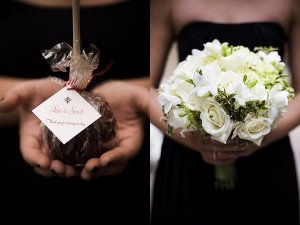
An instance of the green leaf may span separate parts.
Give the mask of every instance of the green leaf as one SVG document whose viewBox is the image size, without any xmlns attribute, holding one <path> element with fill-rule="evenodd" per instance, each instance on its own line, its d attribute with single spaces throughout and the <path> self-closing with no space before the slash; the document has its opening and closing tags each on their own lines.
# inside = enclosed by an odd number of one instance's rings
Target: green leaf
<svg viewBox="0 0 300 225">
<path fill-rule="evenodd" d="M 256 80 L 249 82 L 246 84 L 248 88 L 252 88 L 253 87 L 257 84 L 257 80 Z"/>
<path fill-rule="evenodd" d="M 195 86 L 196 86 L 193 81 L 192 79 L 188 79 L 187 81 L 186 79 L 186 82 L 191 84 Z"/>
<path fill-rule="evenodd" d="M 203 73 L 201 69 L 199 67 L 196 71 L 199 75 L 203 75 Z"/>
<path fill-rule="evenodd" d="M 179 117 L 184 117 L 188 114 L 185 113 L 181 113 L 180 112 Z"/>
<path fill-rule="evenodd" d="M 267 47 L 268 46 L 258 46 L 260 47 L 255 47 L 254 50 L 255 52 L 262 51 L 266 53 L 267 54 L 268 54 L 273 51 L 277 51 L 278 49 L 279 48 L 275 48 L 271 46 Z"/>
<path fill-rule="evenodd" d="M 174 134 L 173 127 L 168 124 L 168 128 L 167 129 L 166 134 L 171 137 L 175 135 Z"/>
</svg>

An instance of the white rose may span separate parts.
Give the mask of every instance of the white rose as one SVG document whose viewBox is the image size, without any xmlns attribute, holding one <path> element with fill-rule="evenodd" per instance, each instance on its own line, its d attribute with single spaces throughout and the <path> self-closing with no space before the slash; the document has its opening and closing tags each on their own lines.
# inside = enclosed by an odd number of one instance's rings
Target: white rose
<svg viewBox="0 0 300 225">
<path fill-rule="evenodd" d="M 201 112 L 200 117 L 202 121 L 202 126 L 206 132 L 212 135 L 212 139 L 219 141 L 225 144 L 226 144 L 227 140 L 231 133 L 233 125 L 233 123 L 229 115 L 227 115 L 223 108 L 222 108 L 220 104 L 213 99 L 211 98 L 207 98 L 203 103 Z"/>
<path fill-rule="evenodd" d="M 237 125 L 234 130 L 232 138 L 234 138 L 237 136 L 242 139 L 251 141 L 257 145 L 259 146 L 262 142 L 263 138 L 266 134 L 270 133 L 271 129 L 271 122 L 268 118 L 260 117 L 256 118 L 255 116 L 247 116 L 245 122 L 242 122 Z"/>
</svg>

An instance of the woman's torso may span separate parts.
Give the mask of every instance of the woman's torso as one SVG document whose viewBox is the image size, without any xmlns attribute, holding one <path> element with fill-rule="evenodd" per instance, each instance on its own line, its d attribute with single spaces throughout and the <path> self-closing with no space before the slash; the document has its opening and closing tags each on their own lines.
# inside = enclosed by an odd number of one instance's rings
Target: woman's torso
<svg viewBox="0 0 300 225">
<path fill-rule="evenodd" d="M 256 47 L 267 47 L 271 46 L 278 49 L 279 54 L 283 56 L 284 52 L 285 34 L 283 28 L 279 24 L 271 22 L 256 22 L 240 23 L 230 24 L 207 22 L 198 21 L 194 21 L 189 23 L 185 25 L 177 36 L 179 56 L 179 60 L 181 61 L 185 59 L 187 55 L 191 54 L 191 49 L 203 49 L 203 44 L 217 39 L 221 42 L 227 42 L 231 45 L 242 45 L 248 47 L 253 50 Z"/>
<path fill-rule="evenodd" d="M 226 0 L 222 1 L 216 0 L 173 0 L 173 3 L 170 9 L 170 20 L 175 34 L 178 34 L 185 25 L 194 21 L 208 21 L 218 23 L 234 23 L 261 22 L 272 22 L 280 24 L 286 32 L 288 31 L 293 15 L 294 0 L 263 0 L 265 1 L 257 0 Z"/>
<path fill-rule="evenodd" d="M 166 137 L 163 142 L 160 162 L 156 176 L 152 215 L 152 224 L 270 224 L 281 221 L 286 221 L 290 224 L 298 224 L 299 210 L 297 182 L 293 154 L 288 137 L 279 140 L 247 157 L 241 157 L 235 162 L 238 180 L 238 184 L 233 191 L 219 191 L 214 188 L 214 167 L 204 162 L 200 154 Z M 226 24 L 200 21 L 190 21 L 183 26 L 177 37 L 179 56 L 180 61 L 184 60 L 193 48 L 203 49 L 204 43 L 217 39 L 221 42 L 227 42 L 232 45 L 243 45 L 252 49 L 257 46 L 272 46 L 278 48 L 281 55 L 284 53 L 285 33 L 281 25 L 274 22 L 247 22 Z M 287 193 L 284 198 L 280 198 L 280 193 Z M 280 203 L 273 204 L 275 200 Z"/>
</svg>

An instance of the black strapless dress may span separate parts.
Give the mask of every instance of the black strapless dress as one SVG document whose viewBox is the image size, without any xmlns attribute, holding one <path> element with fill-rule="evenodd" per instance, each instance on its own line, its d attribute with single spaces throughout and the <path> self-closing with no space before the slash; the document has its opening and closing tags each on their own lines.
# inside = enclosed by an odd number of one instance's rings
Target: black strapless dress
<svg viewBox="0 0 300 225">
<path fill-rule="evenodd" d="M 85 225 L 96 220 L 100 224 L 149 224 L 149 166 L 149 138 L 145 138 L 141 151 L 129 164 L 123 173 L 117 176 L 105 176 L 86 182 L 76 177 L 69 179 L 57 177 L 46 178 L 36 174 L 31 167 L 25 163 L 20 154 L 17 127 L 0 128 L 0 145 L 2 162 L 0 166 L 1 178 L 0 192 L 2 216 L 8 215 L 10 220 L 14 219 L 11 215 L 25 214 L 22 218 L 22 222 L 35 222 L 36 218 L 42 218 L 60 223 L 67 219 L 68 225 L 81 219 Z M 30 6 L 17 1 L 7 0 L 1 3 L 0 12 L 0 74 L 17 77 L 32 78 L 46 77 L 50 75 L 67 79 L 68 73 L 53 73 L 45 60 L 41 55 L 40 50 L 48 49 L 61 42 L 66 42 L 72 44 L 72 15 L 71 8 L 47 8 Z M 95 7 L 86 7 L 81 9 L 81 18 L 82 44 L 85 49 L 89 43 L 95 44 L 100 50 L 99 72 L 113 59 L 114 63 L 108 73 L 96 80 L 100 82 L 110 79 L 126 79 L 149 75 L 149 2 L 133 0 L 117 4 Z M 149 126 L 148 123 L 145 127 L 145 137 L 149 137 Z"/>
<path fill-rule="evenodd" d="M 214 188 L 214 167 L 205 163 L 202 159 L 201 155 L 165 137 L 162 148 L 162 152 L 156 177 L 154 192 L 152 214 L 152 225 L 166 224 L 171 225 L 188 225 L 237 224 L 299 224 L 299 208 L 297 182 L 293 154 L 288 136 L 257 152 L 251 156 L 238 159 L 236 163 L 239 184 L 232 191 L 219 191 Z M 214 39 L 234 45 L 244 45 L 252 49 L 256 46 L 273 46 L 278 48 L 281 55 L 284 51 L 285 35 L 283 29 L 276 23 L 263 23 L 220 24 L 205 22 L 192 22 L 183 28 L 178 37 L 178 44 L 180 60 L 184 60 L 193 48 L 203 49 L 203 44 Z"/>
</svg>

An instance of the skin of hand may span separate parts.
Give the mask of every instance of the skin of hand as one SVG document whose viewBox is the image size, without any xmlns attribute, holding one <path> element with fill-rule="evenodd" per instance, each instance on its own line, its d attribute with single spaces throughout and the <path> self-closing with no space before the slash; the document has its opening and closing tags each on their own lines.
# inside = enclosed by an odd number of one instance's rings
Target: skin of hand
<svg viewBox="0 0 300 225">
<path fill-rule="evenodd" d="M 147 88 L 124 81 L 110 81 L 95 88 L 92 92 L 96 94 L 99 94 L 104 97 L 109 104 L 113 112 L 117 122 L 117 133 L 119 141 L 118 146 L 113 149 L 106 152 L 98 158 L 94 158 L 89 160 L 81 172 L 81 178 L 85 180 L 89 180 L 92 178 L 103 175 L 116 175 L 122 172 L 128 163 L 139 151 L 143 141 L 144 135 L 143 128 L 144 130 L 144 116 L 149 114 L 149 89 Z"/>
<path fill-rule="evenodd" d="M 55 93 L 62 88 L 61 86 L 46 79 L 40 79 L 38 80 L 30 80 L 22 82 L 18 85 L 7 91 L 0 103 L 0 112 L 7 113 L 11 112 L 19 108 L 20 122 L 20 147 L 21 153 L 25 161 L 34 168 L 34 170 L 39 174 L 48 177 L 56 175 L 64 177 L 70 177 L 75 175 L 75 169 L 69 165 L 65 165 L 61 162 L 57 160 L 49 160 L 48 151 L 46 146 L 41 139 L 41 132 L 40 121 L 32 112 L 33 109 Z"/>
<path fill-rule="evenodd" d="M 224 165 L 229 164 L 241 157 L 249 156 L 251 155 L 259 149 L 262 147 L 249 142 L 245 142 L 245 144 L 240 146 L 235 141 L 235 140 L 228 139 L 227 143 L 225 144 L 213 140 L 209 140 L 207 144 L 208 148 L 210 148 L 210 152 L 206 153 L 202 152 L 202 154 L 204 161 L 210 164 L 215 165 Z M 214 155 L 215 153 L 215 157 L 214 159 Z"/>
</svg>

